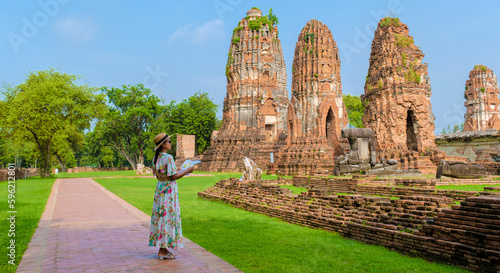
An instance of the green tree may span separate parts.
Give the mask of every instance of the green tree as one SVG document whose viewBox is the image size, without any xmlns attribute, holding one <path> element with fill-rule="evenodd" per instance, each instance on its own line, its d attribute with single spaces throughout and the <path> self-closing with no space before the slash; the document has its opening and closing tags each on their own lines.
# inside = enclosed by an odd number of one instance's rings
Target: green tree
<svg viewBox="0 0 500 273">
<path fill-rule="evenodd" d="M 277 16 L 273 13 L 272 8 L 270 8 L 268 17 L 270 21 L 274 24 L 272 25 L 277 25 L 279 24 Z"/>
<path fill-rule="evenodd" d="M 115 157 L 114 152 L 112 148 L 108 146 L 107 146 L 105 147 L 104 147 L 100 150 L 102 155 L 101 159 L 105 167 L 113 167 L 113 162 L 115 161 Z"/>
<path fill-rule="evenodd" d="M 195 135 L 196 141 L 196 153 L 200 154 L 210 146 L 212 131 L 216 129 L 217 125 L 217 119 L 216 114 L 218 106 L 211 101 L 207 92 L 197 92 L 197 93 L 177 104 L 171 102 L 167 107 L 164 117 L 164 122 L 167 133 L 176 134 L 176 133 L 183 134 Z M 173 143 L 173 148 L 175 143 Z"/>
<path fill-rule="evenodd" d="M 345 95 L 343 95 L 344 106 L 345 105 L 346 106 L 349 123 L 353 126 L 357 128 L 364 128 L 362 121 L 362 119 L 364 111 L 364 107 L 359 96 Z"/>
<path fill-rule="evenodd" d="M 121 89 L 104 87 L 102 91 L 107 95 L 109 104 L 109 110 L 105 118 L 93 129 L 98 135 L 98 139 L 114 149 L 128 161 L 134 170 L 137 168 L 137 164 L 144 164 L 145 149 L 158 132 L 157 120 L 165 111 L 165 107 L 159 104 L 161 100 L 142 84 L 132 85 L 123 85 Z"/>
<path fill-rule="evenodd" d="M 54 137 L 54 145 L 53 153 L 59 164 L 62 172 L 66 172 L 67 167 L 72 168 L 76 163 L 75 154 L 78 150 L 82 148 L 84 141 L 84 136 L 83 132 L 74 126 L 69 126 L 60 132 L 58 135 Z"/>
<path fill-rule="evenodd" d="M 19 143 L 34 141 L 41 156 L 40 161 L 42 178 L 50 176 L 50 161 L 53 151 L 53 141 L 67 128 L 73 126 L 80 129 L 89 128 L 91 120 L 101 115 L 103 107 L 103 96 L 95 94 L 96 89 L 85 85 L 80 85 L 75 82 L 81 78 L 77 76 L 58 72 L 52 69 L 30 73 L 24 83 L 14 87 L 6 86 L 4 93 L 5 99 L 0 106 L 10 115 L 5 115 L 1 121 L 1 126 L 13 140 Z"/>
<path fill-rule="evenodd" d="M 464 123 L 459 123 L 461 124 L 456 124 L 452 126 L 448 124 L 447 127 L 443 128 L 443 131 L 442 129 L 441 134 L 446 134 L 453 133 L 462 132 L 464 128 Z"/>
</svg>

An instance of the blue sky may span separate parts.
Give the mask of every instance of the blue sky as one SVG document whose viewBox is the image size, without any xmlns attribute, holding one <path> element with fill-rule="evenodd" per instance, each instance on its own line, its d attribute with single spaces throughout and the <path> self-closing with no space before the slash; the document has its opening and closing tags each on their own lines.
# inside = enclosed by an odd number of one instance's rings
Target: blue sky
<svg viewBox="0 0 500 273">
<path fill-rule="evenodd" d="M 250 8 L 257 5 L 266 15 L 271 7 L 279 19 L 279 36 L 284 51 L 290 93 L 291 71 L 294 49 L 300 32 L 309 19 L 318 19 L 329 27 L 340 49 L 342 86 L 344 94 L 362 95 L 374 31 L 379 20 L 391 13 L 407 24 L 416 45 L 420 45 L 425 55 L 424 62 L 428 63 L 432 89 L 432 102 L 437 134 L 446 126 L 463 122 L 464 106 L 464 85 L 474 64 L 484 64 L 498 74 L 500 69 L 500 1 L 435 1 L 397 0 L 369 1 L 261 1 L 239 0 L 177 1 L 59 0 L 42 0 L 37 1 L 6 1 L 0 11 L 0 82 L 16 85 L 22 82 L 29 72 L 53 67 L 62 72 L 82 75 L 88 84 L 99 87 L 143 83 L 167 103 L 171 100 L 181 101 L 201 90 L 209 93 L 214 102 L 221 106 L 226 93 L 225 67 L 232 31 Z"/>
</svg>

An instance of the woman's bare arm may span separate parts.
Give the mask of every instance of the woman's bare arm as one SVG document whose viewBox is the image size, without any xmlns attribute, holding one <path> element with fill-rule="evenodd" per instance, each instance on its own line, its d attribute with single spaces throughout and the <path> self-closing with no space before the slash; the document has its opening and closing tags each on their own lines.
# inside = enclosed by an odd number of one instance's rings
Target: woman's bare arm
<svg viewBox="0 0 500 273">
<path fill-rule="evenodd" d="M 181 178 L 185 176 L 186 174 L 191 173 L 193 172 L 194 168 L 195 167 L 191 167 L 184 170 L 180 171 L 173 175 L 167 177 L 167 178 L 169 181 L 173 181 Z"/>
</svg>

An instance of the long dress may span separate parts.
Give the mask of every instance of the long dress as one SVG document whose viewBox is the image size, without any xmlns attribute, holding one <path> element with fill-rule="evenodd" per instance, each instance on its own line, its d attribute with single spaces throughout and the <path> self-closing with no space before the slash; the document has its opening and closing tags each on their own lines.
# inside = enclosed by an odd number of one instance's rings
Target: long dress
<svg viewBox="0 0 500 273">
<path fill-rule="evenodd" d="M 158 181 L 156 187 L 152 212 L 150 233 L 149 240 L 149 245 L 164 248 L 171 248 L 175 250 L 183 247 L 182 233 L 178 189 L 176 181 Z M 168 176 L 175 175 L 177 171 L 172 155 L 165 153 L 161 153 L 158 158 L 153 170 L 155 175 L 162 180 Z"/>
</svg>

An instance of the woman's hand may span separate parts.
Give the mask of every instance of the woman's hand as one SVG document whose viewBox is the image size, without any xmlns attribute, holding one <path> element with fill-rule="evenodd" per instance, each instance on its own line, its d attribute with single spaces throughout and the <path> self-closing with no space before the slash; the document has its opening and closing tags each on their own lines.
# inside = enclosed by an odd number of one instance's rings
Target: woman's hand
<svg viewBox="0 0 500 273">
<path fill-rule="evenodd" d="M 192 173 L 194 170 L 194 166 L 189 168 L 188 168 L 186 173 Z"/>
</svg>

